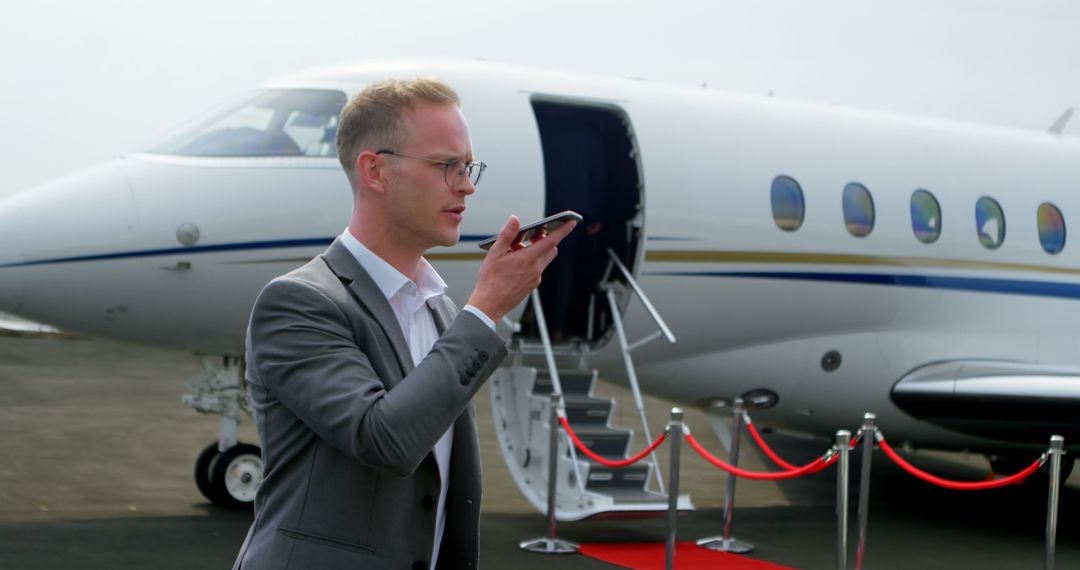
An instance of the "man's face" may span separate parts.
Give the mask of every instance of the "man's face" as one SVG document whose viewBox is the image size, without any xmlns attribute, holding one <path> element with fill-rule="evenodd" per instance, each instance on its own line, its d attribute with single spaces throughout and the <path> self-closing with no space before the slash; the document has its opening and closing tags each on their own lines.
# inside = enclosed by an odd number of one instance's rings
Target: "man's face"
<svg viewBox="0 0 1080 570">
<path fill-rule="evenodd" d="M 383 155 L 384 160 L 392 161 L 390 182 L 387 186 L 387 212 L 399 243 L 407 244 L 422 252 L 434 246 L 451 246 L 458 242 L 466 197 L 476 191 L 468 177 L 456 181 L 452 175 L 449 179 L 453 187 L 447 184 L 446 166 L 416 159 Z M 398 153 L 442 161 L 458 160 L 471 163 L 473 157 L 468 126 L 459 108 L 452 104 L 440 104 L 420 101 L 412 112 L 406 112 L 407 133 L 402 147 L 391 149 Z"/>
</svg>

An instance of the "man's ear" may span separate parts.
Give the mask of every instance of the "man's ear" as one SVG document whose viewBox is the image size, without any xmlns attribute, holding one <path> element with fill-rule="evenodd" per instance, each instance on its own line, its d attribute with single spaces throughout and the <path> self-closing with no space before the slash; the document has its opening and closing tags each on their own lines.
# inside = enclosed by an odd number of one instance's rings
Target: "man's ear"
<svg viewBox="0 0 1080 570">
<path fill-rule="evenodd" d="M 385 188 L 388 172 L 386 166 L 386 161 L 381 160 L 379 155 L 370 151 L 364 151 L 359 154 L 355 165 L 358 176 L 362 184 L 380 194 L 385 192 Z"/>
</svg>

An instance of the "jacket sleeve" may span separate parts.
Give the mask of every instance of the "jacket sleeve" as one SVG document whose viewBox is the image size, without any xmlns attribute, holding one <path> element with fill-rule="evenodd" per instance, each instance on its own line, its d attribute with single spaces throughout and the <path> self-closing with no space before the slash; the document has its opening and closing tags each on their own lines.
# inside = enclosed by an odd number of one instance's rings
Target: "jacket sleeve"
<svg viewBox="0 0 1080 570">
<path fill-rule="evenodd" d="M 362 347 L 375 345 L 354 335 L 383 334 L 377 325 L 355 331 L 343 308 L 311 283 L 281 277 L 267 285 L 256 301 L 250 322 L 251 362 L 266 388 L 317 435 L 341 451 L 378 470 L 401 476 L 411 474 L 461 413 L 482 384 L 507 354 L 504 340 L 468 311 L 459 313 L 428 354 L 407 376 L 388 390 L 389 383 L 379 376 Z"/>
</svg>

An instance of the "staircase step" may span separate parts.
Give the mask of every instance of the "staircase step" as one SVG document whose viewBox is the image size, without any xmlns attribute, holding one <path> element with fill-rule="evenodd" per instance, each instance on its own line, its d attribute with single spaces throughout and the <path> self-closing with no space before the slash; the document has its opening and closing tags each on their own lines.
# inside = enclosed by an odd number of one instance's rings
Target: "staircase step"
<svg viewBox="0 0 1080 570">
<path fill-rule="evenodd" d="M 572 426 L 583 425 L 607 425 L 613 406 L 612 400 L 596 398 L 574 394 L 569 394 L 564 399 L 567 418 Z"/>
<path fill-rule="evenodd" d="M 583 445 L 593 452 L 607 459 L 617 460 L 625 459 L 631 435 L 630 431 L 621 429 L 595 425 L 575 425 L 571 422 L 571 426 Z"/>
<path fill-rule="evenodd" d="M 591 464 L 587 479 L 586 488 L 591 491 L 603 492 L 627 490 L 631 491 L 635 490 L 642 491 L 648 479 L 650 466 L 643 462 L 622 468 L 608 468 L 595 463 Z"/>
<path fill-rule="evenodd" d="M 591 391 L 594 379 L 594 372 L 568 372 L 559 371 L 560 383 L 565 395 L 575 394 L 582 395 L 588 395 Z M 538 371 L 536 380 L 534 384 L 532 393 L 535 395 L 550 395 L 552 392 L 552 383 L 549 374 L 545 371 Z"/>
<path fill-rule="evenodd" d="M 636 489 L 624 488 L 613 488 L 597 491 L 603 493 L 615 499 L 616 504 L 648 503 L 651 504 L 662 502 L 665 506 L 667 503 L 667 496 L 640 488 Z"/>
</svg>

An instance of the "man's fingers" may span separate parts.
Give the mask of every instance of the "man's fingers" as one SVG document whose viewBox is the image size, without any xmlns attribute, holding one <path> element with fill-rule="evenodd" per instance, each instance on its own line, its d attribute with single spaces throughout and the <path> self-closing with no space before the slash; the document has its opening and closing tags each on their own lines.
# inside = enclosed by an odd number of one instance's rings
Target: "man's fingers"
<svg viewBox="0 0 1080 570">
<path fill-rule="evenodd" d="M 553 248 L 545 254 L 542 259 L 543 266 L 546 270 L 546 268 L 556 257 L 558 252 L 557 248 Z"/>
<path fill-rule="evenodd" d="M 540 247 L 537 251 L 538 255 L 548 248 L 555 248 L 576 226 L 577 221 L 571 220 L 544 236 L 543 239 L 535 240 L 531 247 Z"/>
<path fill-rule="evenodd" d="M 496 240 L 491 249 L 491 251 L 502 253 L 514 248 L 514 240 L 520 228 L 520 219 L 515 215 L 511 215 L 504 226 L 500 231 Z"/>
</svg>

